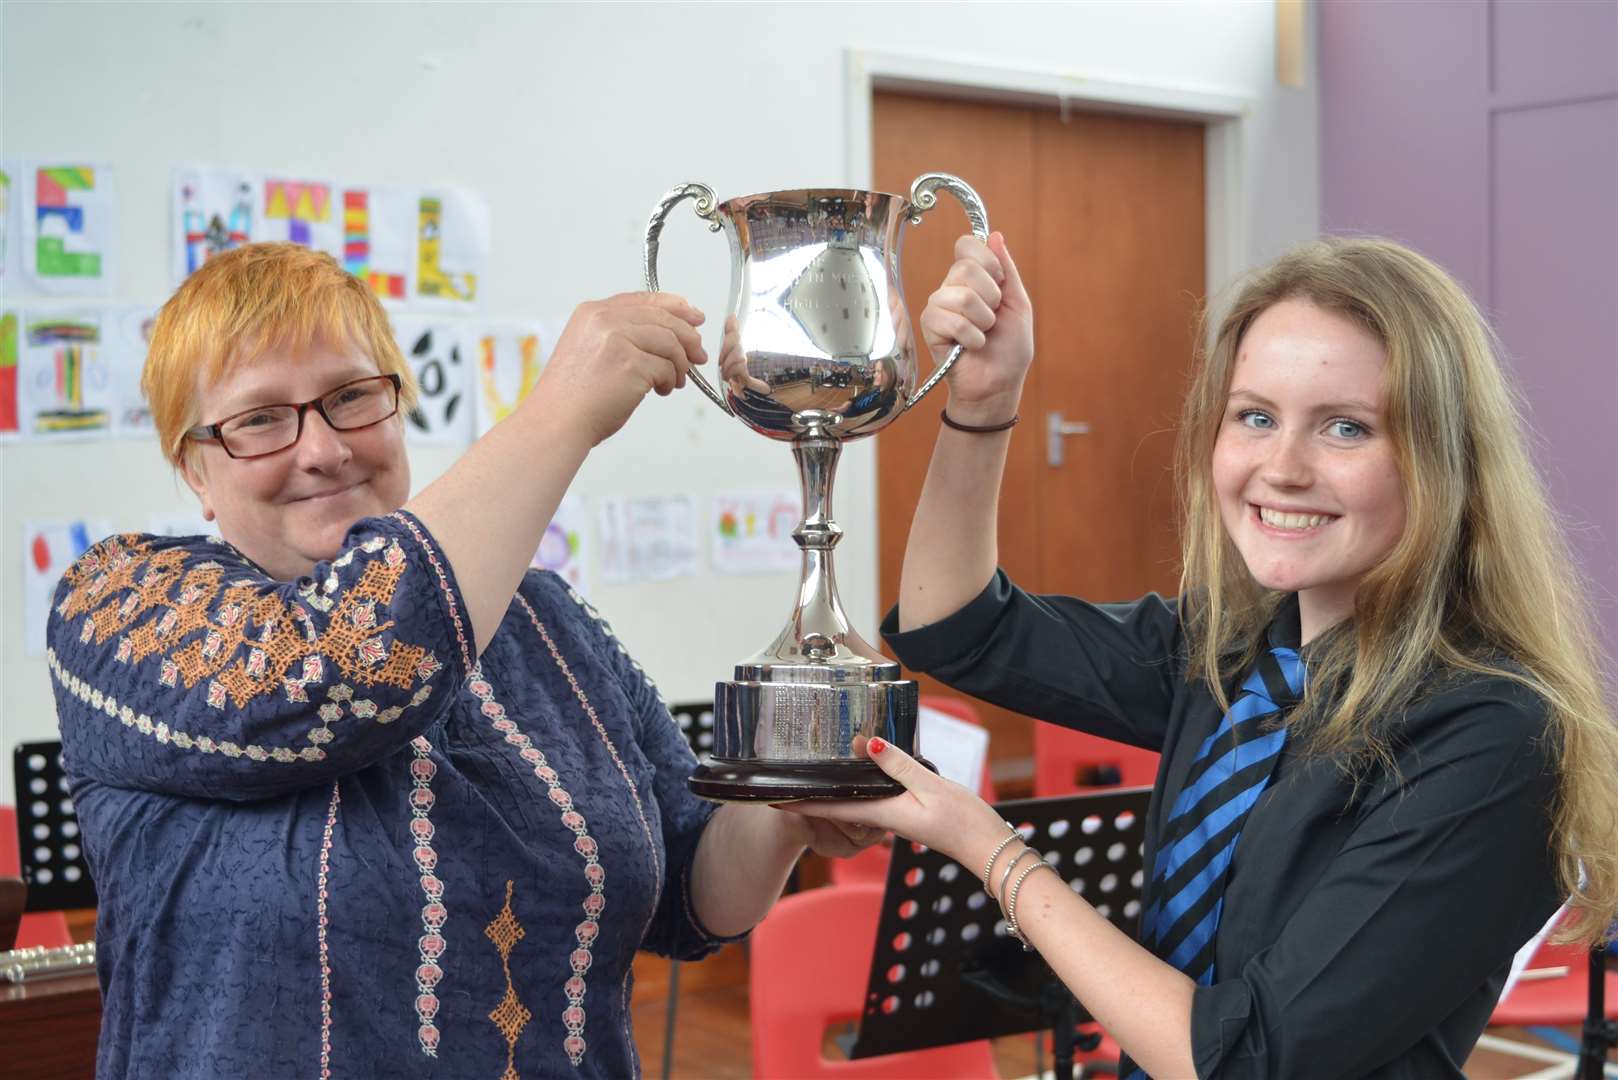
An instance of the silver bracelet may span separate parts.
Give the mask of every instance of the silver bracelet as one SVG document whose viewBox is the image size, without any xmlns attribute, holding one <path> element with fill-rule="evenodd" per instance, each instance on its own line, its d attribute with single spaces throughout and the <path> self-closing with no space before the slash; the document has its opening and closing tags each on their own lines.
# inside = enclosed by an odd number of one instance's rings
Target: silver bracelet
<svg viewBox="0 0 1618 1080">
<path fill-rule="evenodd" d="M 1012 886 L 1008 903 L 1004 907 L 1009 935 L 1018 941 L 1022 946 L 1024 951 L 1032 951 L 1032 947 L 1023 935 L 1016 916 L 1016 906 L 1020 889 L 1025 879 L 1031 874 L 1041 868 L 1056 870 L 1052 865 L 1041 859 L 1023 870 Z"/>
<path fill-rule="evenodd" d="M 1031 847 L 1025 846 L 1006 866 L 999 883 L 996 899 L 1004 912 L 1007 898 L 1007 884 L 1011 877 L 1012 873 L 1020 862 L 1027 856 L 1032 855 L 1037 859 L 1039 855 Z"/>
<path fill-rule="evenodd" d="M 993 899 L 989 884 L 993 868 L 995 863 L 1005 848 L 1014 840 L 1019 839 L 1019 832 L 1006 821 L 1007 826 L 1011 831 L 994 849 L 989 857 L 983 873 L 984 888 L 986 893 Z"/>
</svg>

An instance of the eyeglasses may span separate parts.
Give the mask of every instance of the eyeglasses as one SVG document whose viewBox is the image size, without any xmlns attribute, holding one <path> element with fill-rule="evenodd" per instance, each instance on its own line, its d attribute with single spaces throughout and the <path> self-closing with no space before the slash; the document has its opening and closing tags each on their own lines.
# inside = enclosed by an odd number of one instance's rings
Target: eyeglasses
<svg viewBox="0 0 1618 1080">
<path fill-rule="evenodd" d="M 301 436 L 306 412 L 312 408 L 336 431 L 356 431 L 379 423 L 397 414 L 401 377 L 396 373 L 349 381 L 318 398 L 306 402 L 264 405 L 232 415 L 212 424 L 200 425 L 187 432 L 189 438 L 200 441 L 217 440 L 232 459 L 251 459 L 276 453 L 295 444 Z"/>
</svg>

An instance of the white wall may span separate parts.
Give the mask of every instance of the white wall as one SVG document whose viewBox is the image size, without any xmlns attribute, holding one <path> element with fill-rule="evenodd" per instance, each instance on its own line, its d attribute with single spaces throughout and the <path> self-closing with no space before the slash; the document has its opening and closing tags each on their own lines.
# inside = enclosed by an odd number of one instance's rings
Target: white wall
<svg viewBox="0 0 1618 1080">
<path fill-rule="evenodd" d="M 845 73 L 849 48 L 923 54 L 984 65 L 1239 95 L 1253 102 L 1241 134 L 1240 230 L 1248 256 L 1256 262 L 1316 233 L 1318 214 L 1316 93 L 1275 84 L 1273 6 L 1257 1 L 1051 4 L 58 4 L 9 1 L 0 6 L 0 152 L 9 157 L 84 157 L 117 168 L 121 278 L 107 299 L 158 303 L 167 296 L 169 172 L 176 163 L 287 170 L 359 180 L 452 183 L 484 192 L 496 227 L 485 314 L 545 318 L 593 296 L 639 287 L 644 220 L 656 198 L 676 183 L 699 179 L 726 196 L 776 188 L 869 182 L 849 174 Z M 190 510 L 190 499 L 150 443 L 0 447 L 0 680 L 0 801 L 11 801 L 10 744 L 55 735 L 50 685 L 44 662 L 22 656 L 22 521 L 97 515 L 138 530 L 152 512 Z M 767 644 L 789 613 L 796 575 L 726 578 L 704 574 L 658 586 L 595 587 L 593 598 L 672 700 L 705 699 L 734 662 Z M 653 399 L 585 465 L 575 487 L 589 497 L 796 485 L 789 452 L 735 425 L 691 389 L 672 399 Z M 877 618 L 873 453 L 869 441 L 846 451 L 834 504 L 847 535 L 837 554 L 842 596 L 857 626 L 874 638 Z M 725 246 L 681 207 L 664 233 L 661 281 L 713 312 L 722 307 L 727 278 Z M 450 464 L 451 452 L 416 449 L 411 455 L 418 489 Z"/>
</svg>

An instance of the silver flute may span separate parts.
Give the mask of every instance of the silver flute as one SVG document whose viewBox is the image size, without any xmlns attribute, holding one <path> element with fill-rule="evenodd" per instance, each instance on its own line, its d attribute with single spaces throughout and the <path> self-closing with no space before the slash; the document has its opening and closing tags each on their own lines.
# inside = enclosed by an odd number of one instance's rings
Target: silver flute
<svg viewBox="0 0 1618 1080">
<path fill-rule="evenodd" d="M 91 942 L 61 947 L 33 947 L 0 952 L 0 980 L 16 984 L 95 970 L 95 944 Z"/>
</svg>

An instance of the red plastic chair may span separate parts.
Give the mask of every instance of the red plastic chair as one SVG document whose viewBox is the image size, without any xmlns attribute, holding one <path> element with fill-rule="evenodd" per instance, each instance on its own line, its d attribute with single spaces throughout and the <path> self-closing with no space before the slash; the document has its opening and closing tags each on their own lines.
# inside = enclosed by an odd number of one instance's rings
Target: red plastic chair
<svg viewBox="0 0 1618 1080">
<path fill-rule="evenodd" d="M 1575 1025 L 1584 1022 L 1589 1008 L 1590 972 L 1591 968 L 1589 950 L 1578 946 L 1553 943 L 1547 938 L 1537 949 L 1519 979 L 1497 1005 L 1490 1018 L 1489 1026 L 1518 1027 Z M 1604 1003 L 1606 1019 L 1618 1019 L 1618 972 L 1606 970 Z"/>
<path fill-rule="evenodd" d="M 833 1060 L 821 1056 L 827 1026 L 849 1022 L 860 1017 L 877 929 L 884 888 L 873 884 L 849 884 L 813 889 L 782 898 L 750 937 L 750 1003 L 754 1076 L 766 1080 L 851 1080 L 857 1078 L 988 1080 L 999 1077 L 990 1041 L 983 1040 L 857 1060 Z"/>
<path fill-rule="evenodd" d="M 1035 797 L 1046 797 L 1093 790 L 1095 785 L 1084 783 L 1082 779 L 1097 772 L 1116 775 L 1118 780 L 1103 786 L 1148 787 L 1156 781 L 1159 753 L 1042 722 L 1034 725 Z"/>
<path fill-rule="evenodd" d="M 830 881 L 835 884 L 850 884 L 858 882 L 885 883 L 891 858 L 889 840 L 874 846 L 851 858 L 831 860 L 829 870 Z M 944 696 L 925 695 L 920 698 L 920 707 L 933 709 L 969 723 L 982 726 L 981 718 L 974 707 L 962 699 Z M 986 757 L 979 788 L 979 796 L 991 804 L 998 800 L 991 776 L 989 762 Z"/>
<path fill-rule="evenodd" d="M 0 941 L 0 948 L 57 947 L 73 944 L 65 917 L 61 912 L 38 912 L 22 915 L 17 940 L 11 947 Z M 0 877 L 19 877 L 21 872 L 19 840 L 15 807 L 0 804 Z"/>
</svg>

